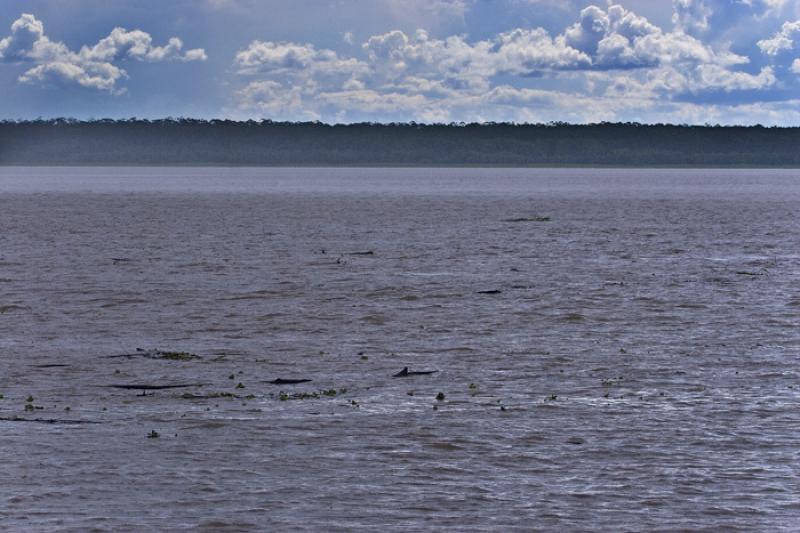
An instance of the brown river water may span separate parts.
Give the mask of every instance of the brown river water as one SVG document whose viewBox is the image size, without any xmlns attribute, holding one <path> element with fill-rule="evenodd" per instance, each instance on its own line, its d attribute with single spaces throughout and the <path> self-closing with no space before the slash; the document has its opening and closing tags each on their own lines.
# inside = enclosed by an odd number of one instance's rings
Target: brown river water
<svg viewBox="0 0 800 533">
<path fill-rule="evenodd" d="M 0 168 L 0 528 L 4 531 L 635 531 L 647 530 L 768 531 L 800 529 L 800 171 L 729 170 Z M 191 386 L 142 392 L 108 385 Z M 394 378 L 402 368 L 437 373 Z M 302 379 L 311 382 L 273 385 L 272 379 Z"/>
</svg>

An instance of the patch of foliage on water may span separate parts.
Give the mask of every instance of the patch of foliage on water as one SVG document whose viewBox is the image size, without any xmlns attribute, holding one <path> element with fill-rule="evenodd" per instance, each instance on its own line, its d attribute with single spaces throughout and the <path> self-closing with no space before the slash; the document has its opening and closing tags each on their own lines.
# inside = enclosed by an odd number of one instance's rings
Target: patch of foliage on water
<svg viewBox="0 0 800 533">
<path fill-rule="evenodd" d="M 330 389 L 317 391 L 292 393 L 280 392 L 278 398 L 281 401 L 298 400 L 319 399 L 325 397 L 332 398 L 347 392 L 347 388 L 341 388 L 337 391 L 334 387 Z"/>
<path fill-rule="evenodd" d="M 200 359 L 198 355 L 190 352 L 182 351 L 169 351 L 155 350 L 158 359 L 170 360 L 175 361 L 187 361 L 191 360 Z"/>
<path fill-rule="evenodd" d="M 204 395 L 198 395 L 188 392 L 179 396 L 183 399 L 206 399 L 229 398 L 238 398 L 238 396 L 232 393 L 228 392 L 212 392 L 208 394 Z"/>
</svg>

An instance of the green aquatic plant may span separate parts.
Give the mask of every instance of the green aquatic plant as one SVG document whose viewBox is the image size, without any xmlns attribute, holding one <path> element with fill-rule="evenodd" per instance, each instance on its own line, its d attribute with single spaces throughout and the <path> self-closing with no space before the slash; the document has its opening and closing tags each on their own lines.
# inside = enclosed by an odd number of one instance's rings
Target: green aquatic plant
<svg viewBox="0 0 800 533">
<path fill-rule="evenodd" d="M 473 390 L 477 389 L 477 385 L 474 383 L 470 383 L 468 387 L 469 389 Z"/>
<path fill-rule="evenodd" d="M 32 395 L 30 395 L 26 398 L 26 402 L 28 403 L 32 403 L 34 401 L 34 397 L 33 399 Z"/>
<path fill-rule="evenodd" d="M 201 357 L 193 353 L 182 351 L 168 351 L 156 350 L 157 357 L 161 359 L 177 361 L 185 361 L 197 359 Z"/>
<path fill-rule="evenodd" d="M 239 382 L 236 386 L 235 388 L 238 389 L 244 389 L 245 387 L 245 385 L 241 382 Z"/>
<path fill-rule="evenodd" d="M 160 434 L 155 430 L 151 430 L 151 432 L 147 434 L 147 438 L 152 439 L 159 438 L 160 436 Z"/>
</svg>

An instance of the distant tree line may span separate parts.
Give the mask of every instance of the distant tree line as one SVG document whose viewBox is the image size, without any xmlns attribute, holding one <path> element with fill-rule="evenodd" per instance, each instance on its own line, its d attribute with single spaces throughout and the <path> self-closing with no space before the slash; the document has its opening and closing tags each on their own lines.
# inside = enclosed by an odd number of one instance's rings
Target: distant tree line
<svg viewBox="0 0 800 533">
<path fill-rule="evenodd" d="M 756 126 L 701 126 L 627 123 L 569 124 L 454 123 L 448 124 L 386 123 L 328 124 L 317 122 L 292 122 L 177 119 L 80 120 L 61 118 L 29 121 L 0 121 L 0 165 L 236 165 L 269 166 L 348 165 L 449 166 L 472 165 L 501 166 L 657 166 L 800 167 L 800 129 Z"/>
</svg>

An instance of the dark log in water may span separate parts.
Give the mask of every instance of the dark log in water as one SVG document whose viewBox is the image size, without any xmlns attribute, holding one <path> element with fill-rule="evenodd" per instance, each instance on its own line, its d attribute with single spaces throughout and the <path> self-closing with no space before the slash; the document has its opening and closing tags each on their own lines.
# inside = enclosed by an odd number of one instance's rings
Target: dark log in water
<svg viewBox="0 0 800 533">
<path fill-rule="evenodd" d="M 306 383 L 313 381 L 310 379 L 287 379 L 279 378 L 274 380 L 266 382 L 275 385 L 286 385 Z"/>
<path fill-rule="evenodd" d="M 44 419 L 40 418 L 30 419 L 14 416 L 16 417 L 0 417 L 0 421 L 11 422 L 25 422 L 49 424 L 98 424 L 103 423 L 98 421 L 82 420 L 56 419 Z"/>
<path fill-rule="evenodd" d="M 406 377 L 418 375 L 429 375 L 438 372 L 438 370 L 424 371 L 409 371 L 408 367 L 404 367 L 401 371 L 393 375 L 393 377 Z"/>
</svg>

